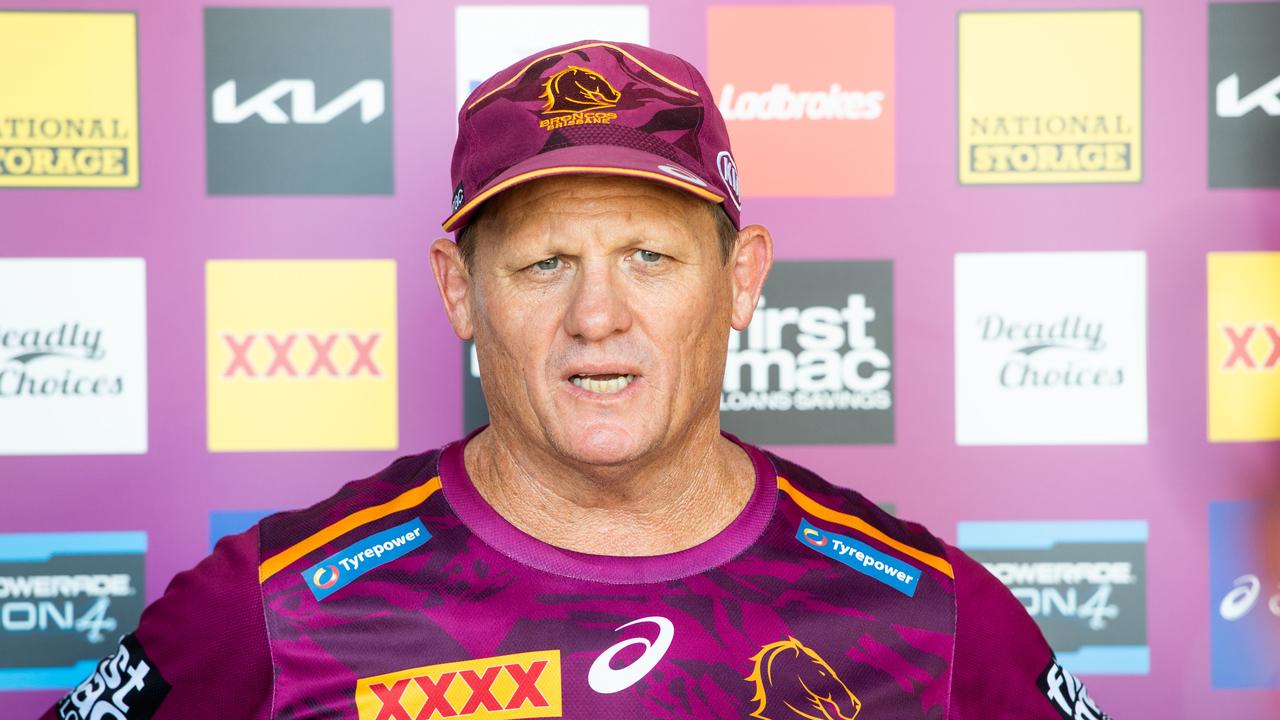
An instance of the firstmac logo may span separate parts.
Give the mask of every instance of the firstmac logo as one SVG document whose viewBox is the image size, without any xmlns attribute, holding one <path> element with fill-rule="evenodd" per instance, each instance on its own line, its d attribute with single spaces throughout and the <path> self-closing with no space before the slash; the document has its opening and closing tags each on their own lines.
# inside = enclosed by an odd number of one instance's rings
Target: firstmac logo
<svg viewBox="0 0 1280 720">
<path fill-rule="evenodd" d="M 322 600 L 345 587 L 367 572 L 402 557 L 425 543 L 432 536 L 418 518 L 370 536 L 328 557 L 302 572 L 302 577 L 317 599 Z"/>
</svg>

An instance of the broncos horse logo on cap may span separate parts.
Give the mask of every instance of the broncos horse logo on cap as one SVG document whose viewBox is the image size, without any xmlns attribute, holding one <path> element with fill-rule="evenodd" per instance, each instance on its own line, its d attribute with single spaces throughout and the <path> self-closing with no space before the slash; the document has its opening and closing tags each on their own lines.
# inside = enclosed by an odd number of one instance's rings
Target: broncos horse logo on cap
<svg viewBox="0 0 1280 720">
<path fill-rule="evenodd" d="M 861 709 L 861 702 L 837 675 L 828 663 L 816 653 L 791 636 L 787 640 L 765 644 L 752 659 L 755 664 L 753 671 L 745 680 L 756 683 L 756 693 L 752 699 L 760 704 L 750 716 L 762 720 L 853 720 Z"/>
<path fill-rule="evenodd" d="M 614 107 L 622 97 L 602 75 L 591 70 L 575 66 L 571 66 L 552 75 L 544 84 L 544 93 L 539 97 L 547 102 L 541 114 L 548 115 L 569 113 L 574 114 Z"/>
</svg>

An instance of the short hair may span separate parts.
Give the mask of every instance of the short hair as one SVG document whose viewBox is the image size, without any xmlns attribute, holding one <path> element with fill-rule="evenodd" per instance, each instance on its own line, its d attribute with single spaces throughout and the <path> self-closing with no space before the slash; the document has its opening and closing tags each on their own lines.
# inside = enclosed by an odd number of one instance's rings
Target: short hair
<svg viewBox="0 0 1280 720">
<path fill-rule="evenodd" d="M 720 204 L 703 203 L 710 209 L 715 226 L 715 232 L 721 255 L 722 263 L 727 264 L 732 254 L 736 242 L 738 231 Z M 484 222 L 486 203 L 482 205 L 474 211 L 469 223 L 458 232 L 456 242 L 468 271 L 472 270 L 475 251 L 478 244 L 477 229 Z"/>
</svg>

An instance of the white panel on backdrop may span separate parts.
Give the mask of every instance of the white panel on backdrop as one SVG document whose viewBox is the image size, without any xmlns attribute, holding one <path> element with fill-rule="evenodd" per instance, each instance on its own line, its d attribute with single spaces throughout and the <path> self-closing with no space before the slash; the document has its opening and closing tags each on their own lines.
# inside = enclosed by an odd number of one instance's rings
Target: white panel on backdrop
<svg viewBox="0 0 1280 720">
<path fill-rule="evenodd" d="M 649 41 L 649 14 L 647 6 L 639 5 L 533 5 L 529 6 L 459 6 L 456 10 L 455 36 L 456 44 L 456 106 L 460 109 L 463 102 L 473 89 L 490 76 L 524 58 L 547 48 L 583 39 L 618 41 L 647 45 Z"/>
<path fill-rule="evenodd" d="M 147 388 L 145 263 L 141 258 L 10 259 L 0 259 L 0 455 L 145 453 L 147 449 Z"/>
<path fill-rule="evenodd" d="M 1147 442 L 1146 359 L 1146 258 L 1143 252 L 958 253 L 955 260 L 956 442 L 960 445 L 1102 444 L 1141 444 Z"/>
</svg>

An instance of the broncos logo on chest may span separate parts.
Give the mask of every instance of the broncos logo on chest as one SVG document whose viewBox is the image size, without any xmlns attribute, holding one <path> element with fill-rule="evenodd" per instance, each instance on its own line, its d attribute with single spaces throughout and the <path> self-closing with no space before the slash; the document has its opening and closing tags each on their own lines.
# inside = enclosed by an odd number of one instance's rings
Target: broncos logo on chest
<svg viewBox="0 0 1280 720">
<path fill-rule="evenodd" d="M 575 66 L 571 66 L 552 75 L 545 83 L 543 93 L 540 98 L 547 102 L 541 114 L 579 113 L 613 107 L 621 98 L 621 94 L 601 75 L 591 70 Z"/>
<path fill-rule="evenodd" d="M 756 684 L 756 692 L 753 700 L 759 705 L 750 716 L 762 720 L 854 720 L 861 707 L 861 702 L 837 675 L 828 663 L 815 652 L 792 637 L 765 645 L 752 659 L 755 663 L 753 671 L 745 680 Z"/>
</svg>

